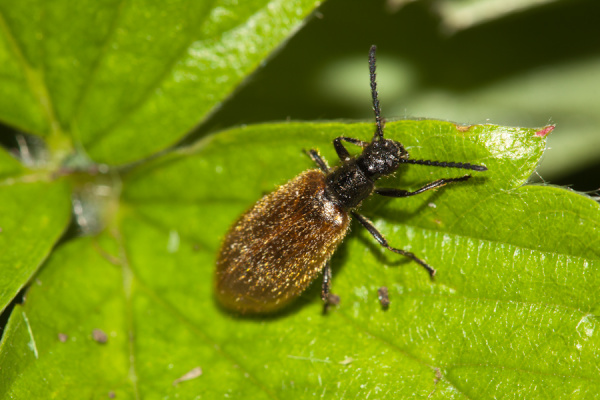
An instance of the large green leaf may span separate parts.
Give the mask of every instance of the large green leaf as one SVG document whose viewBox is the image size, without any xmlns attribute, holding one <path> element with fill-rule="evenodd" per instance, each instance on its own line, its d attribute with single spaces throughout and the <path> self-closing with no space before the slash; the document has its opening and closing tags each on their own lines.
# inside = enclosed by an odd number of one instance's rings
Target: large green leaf
<svg viewBox="0 0 600 400">
<path fill-rule="evenodd" d="M 118 398 L 213 397 L 254 398 L 414 398 L 418 397 L 457 398 L 511 397 L 534 398 L 588 398 L 600 390 L 596 369 L 599 344 L 595 329 L 598 298 L 598 205 L 590 199 L 570 191 L 548 186 L 523 186 L 544 151 L 546 130 L 520 129 L 484 125 L 467 128 L 440 121 L 399 121 L 386 124 L 386 135 L 402 142 L 414 158 L 480 163 L 489 167 L 469 181 L 406 199 L 371 198 L 362 208 L 394 246 L 415 252 L 439 270 L 434 282 L 420 267 L 380 248 L 357 224 L 334 257 L 333 291 L 341 296 L 341 304 L 322 316 L 318 283 L 281 315 L 243 319 L 220 310 L 213 297 L 214 260 L 221 238 L 233 220 L 262 195 L 313 165 L 302 150 L 315 147 L 333 164 L 336 159 L 330 140 L 340 135 L 369 139 L 372 124 L 274 124 L 237 129 L 208 138 L 191 149 L 165 156 L 138 167 L 124 177 L 119 217 L 101 237 L 76 240 L 58 249 L 39 276 L 40 285 L 32 287 L 25 305 L 15 308 L 0 351 L 2 395 L 14 398 L 104 398 L 113 391 Z M 412 188 L 441 177 L 461 176 L 465 171 L 411 165 L 380 185 Z M 385 312 L 378 303 L 377 288 L 384 285 L 390 288 L 391 307 Z M 92 340 L 93 329 L 102 329 L 109 337 L 105 345 Z M 199 366 L 203 374 L 188 381 L 174 382 Z M 58 335 L 69 336 L 63 343 Z"/>
<path fill-rule="evenodd" d="M 228 0 L 123 1 L 107 0 L 92 2 L 52 1 L 34 0 L 18 2 L 2 0 L 0 7 L 0 119 L 26 131 L 49 137 L 53 147 L 65 147 L 64 136 L 73 136 L 93 160 L 111 164 L 120 164 L 135 161 L 162 150 L 178 141 L 222 101 L 287 37 L 299 26 L 302 20 L 319 1 L 315 0 L 254 0 L 241 2 Z"/>
<path fill-rule="evenodd" d="M 62 181 L 53 181 L 45 177 L 43 173 L 36 174 L 26 170 L 16 159 L 0 148 L 0 311 L 4 309 L 32 277 L 49 253 L 69 222 L 70 216 L 70 185 Z"/>
</svg>

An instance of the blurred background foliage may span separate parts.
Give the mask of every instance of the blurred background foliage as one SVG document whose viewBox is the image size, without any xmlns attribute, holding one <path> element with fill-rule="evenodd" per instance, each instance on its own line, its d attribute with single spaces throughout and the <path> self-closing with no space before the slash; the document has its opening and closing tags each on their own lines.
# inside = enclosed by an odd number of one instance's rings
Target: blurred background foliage
<svg viewBox="0 0 600 400">
<path fill-rule="evenodd" d="M 225 102 L 181 144 L 186 145 L 211 132 L 234 126 L 269 121 L 296 120 L 359 120 L 372 118 L 368 89 L 367 52 L 371 43 L 379 46 L 379 87 L 384 115 L 389 119 L 418 118 L 444 119 L 465 124 L 490 123 L 509 126 L 534 127 L 557 124 L 549 140 L 549 148 L 534 179 L 571 187 L 576 190 L 590 192 L 599 188 L 600 157 L 597 150 L 600 142 L 600 2 L 591 0 L 327 0 L 307 21 L 305 26 L 283 46 Z M 19 137 L 10 127 L 0 125 L 0 142 L 9 147 L 17 148 Z"/>
<path fill-rule="evenodd" d="M 521 0 L 405 1 L 330 0 L 325 2 L 301 30 L 279 51 L 203 125 L 186 140 L 191 142 L 206 133 L 231 126 L 268 121 L 294 120 L 371 119 L 372 114 L 368 89 L 367 52 L 371 44 L 378 44 L 378 80 L 383 112 L 388 119 L 417 118 L 438 118 L 466 124 L 491 123 L 510 126 L 539 127 L 552 123 L 557 125 L 549 140 L 549 146 L 539 170 L 540 176 L 549 183 L 569 186 L 578 191 L 593 191 L 599 188 L 600 156 L 600 2 L 587 0 Z"/>
</svg>

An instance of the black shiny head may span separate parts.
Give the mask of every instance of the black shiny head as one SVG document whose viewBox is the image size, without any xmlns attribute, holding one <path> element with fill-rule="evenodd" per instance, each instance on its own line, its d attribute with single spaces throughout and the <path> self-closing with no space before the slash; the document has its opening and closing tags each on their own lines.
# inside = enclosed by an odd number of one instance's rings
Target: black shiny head
<svg viewBox="0 0 600 400">
<path fill-rule="evenodd" d="M 358 207 L 360 203 L 374 192 L 378 194 L 391 193 L 390 191 L 375 190 L 375 181 L 381 177 L 393 174 L 401 164 L 418 164 L 432 166 L 468 169 L 478 171 L 485 171 L 487 167 L 466 163 L 410 159 L 408 153 L 401 143 L 393 140 L 384 138 L 383 128 L 384 124 L 381 114 L 376 83 L 376 65 L 375 60 L 376 46 L 371 46 L 369 53 L 370 83 L 376 127 L 372 140 L 368 142 L 348 137 L 339 137 L 334 140 L 334 146 L 339 157 L 342 161 L 341 165 L 331 170 L 315 151 L 310 152 L 311 156 L 326 174 L 326 188 L 327 196 L 346 210 L 351 210 Z M 351 143 L 362 147 L 363 151 L 358 157 L 352 157 L 341 142 Z M 441 186 L 451 182 L 464 181 L 471 176 L 458 178 L 437 180 L 431 188 Z M 394 190 L 394 197 L 404 197 L 420 193 L 401 190 Z"/>
<path fill-rule="evenodd" d="M 369 179 L 373 181 L 383 176 L 389 175 L 395 172 L 401 163 L 453 168 L 458 168 L 479 171 L 484 171 L 488 169 L 484 166 L 474 165 L 467 163 L 409 159 L 409 155 L 400 142 L 389 139 L 385 139 L 383 131 L 384 121 L 381 115 L 381 110 L 379 102 L 376 81 L 376 45 L 370 47 L 369 56 L 370 84 L 376 125 L 376 129 L 372 140 L 370 144 L 364 148 L 363 152 L 357 159 L 357 165 Z"/>
<path fill-rule="evenodd" d="M 373 181 L 383 176 L 389 175 L 395 172 L 403 160 L 408 160 L 409 154 L 399 142 L 389 139 L 375 139 L 364 149 L 362 153 L 357 159 L 357 164 L 367 177 Z"/>
</svg>

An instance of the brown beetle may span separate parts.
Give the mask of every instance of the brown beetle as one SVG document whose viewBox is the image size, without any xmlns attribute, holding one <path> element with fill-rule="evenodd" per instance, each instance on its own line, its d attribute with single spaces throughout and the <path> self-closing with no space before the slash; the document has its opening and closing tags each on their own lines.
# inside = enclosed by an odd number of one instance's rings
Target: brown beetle
<svg viewBox="0 0 600 400">
<path fill-rule="evenodd" d="M 376 122 L 376 131 L 371 142 L 345 137 L 338 137 L 332 142 L 341 162 L 338 167 L 330 168 L 315 149 L 307 152 L 320 169 L 306 171 L 260 200 L 230 228 L 221 247 L 216 267 L 216 297 L 225 308 L 242 313 L 265 313 L 281 309 L 301 294 L 318 275 L 323 272 L 322 298 L 326 306 L 336 297 L 329 292 L 331 277 L 329 259 L 348 232 L 351 216 L 355 217 L 381 245 L 389 250 L 412 259 L 434 276 L 435 270 L 412 253 L 391 247 L 383 236 L 368 219 L 356 212 L 362 201 L 374 193 L 392 197 L 407 197 L 454 182 L 467 181 L 472 175 L 433 181 L 414 191 L 391 188 L 376 188 L 374 183 L 377 179 L 394 173 L 403 163 L 486 171 L 487 167 L 463 163 L 413 160 L 399 142 L 384 138 L 375 77 L 375 56 L 376 46 L 372 46 L 369 53 L 370 83 Z M 346 142 L 362 147 L 362 154 L 353 158 L 342 143 Z"/>
</svg>

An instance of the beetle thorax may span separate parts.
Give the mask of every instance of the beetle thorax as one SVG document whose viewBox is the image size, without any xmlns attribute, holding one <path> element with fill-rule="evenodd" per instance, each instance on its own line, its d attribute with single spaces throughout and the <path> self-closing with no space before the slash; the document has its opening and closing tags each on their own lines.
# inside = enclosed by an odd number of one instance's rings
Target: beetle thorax
<svg viewBox="0 0 600 400">
<path fill-rule="evenodd" d="M 326 194 L 333 201 L 348 210 L 358 207 L 362 201 L 371 195 L 374 189 L 374 182 L 382 176 L 393 174 L 398 167 L 402 159 L 408 158 L 408 154 L 399 142 L 385 140 L 375 140 L 366 147 L 359 157 L 344 161 L 343 164 L 329 172 L 326 177 Z"/>
<path fill-rule="evenodd" d="M 357 166 L 357 159 L 351 159 L 327 173 L 326 180 L 326 194 L 328 198 L 347 210 L 355 208 L 374 191 L 374 182 L 366 176 L 362 170 Z"/>
</svg>

